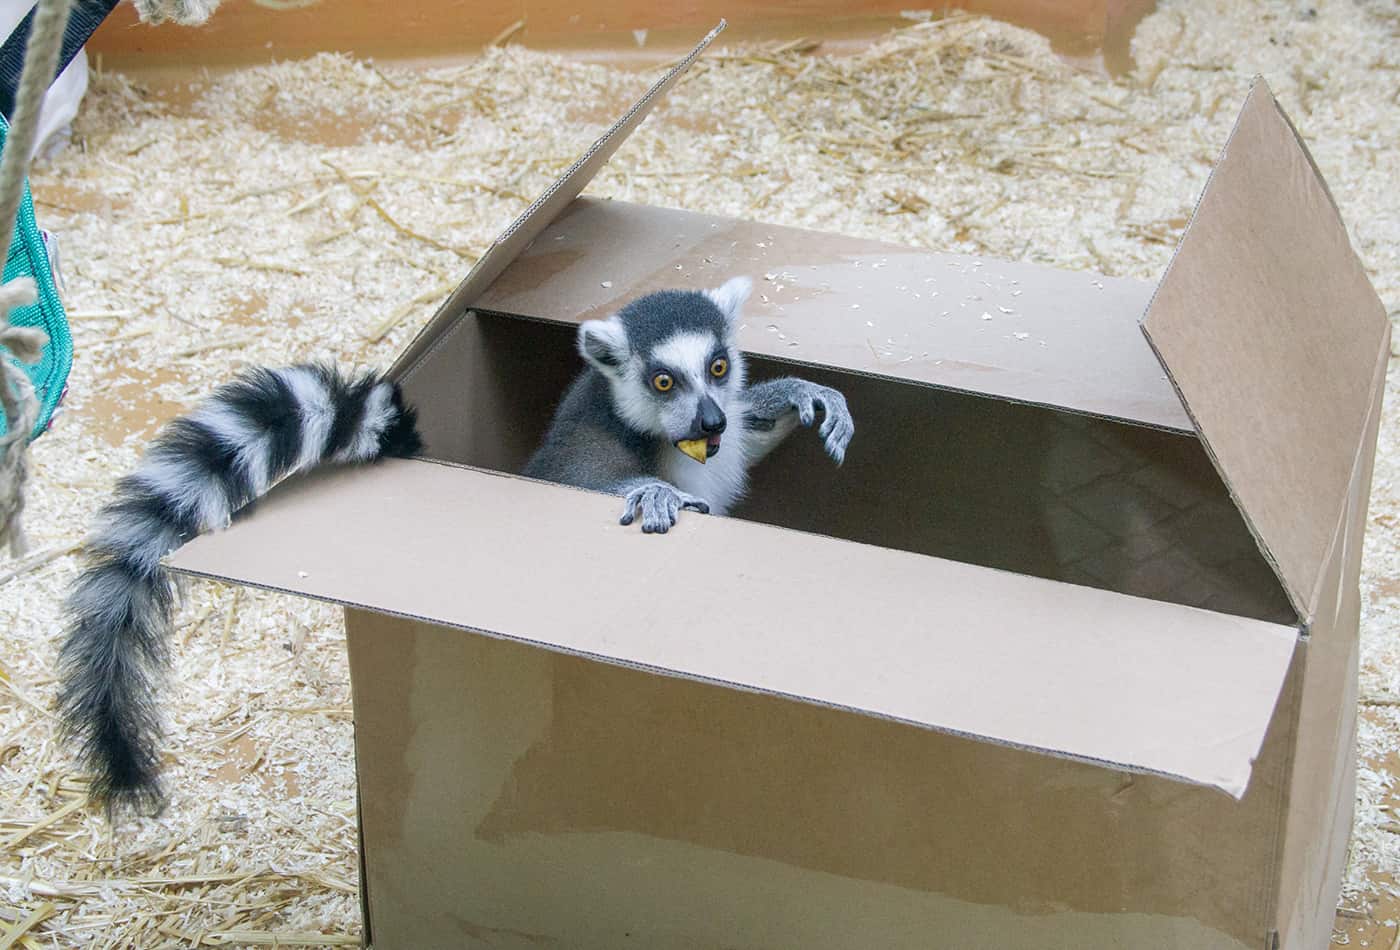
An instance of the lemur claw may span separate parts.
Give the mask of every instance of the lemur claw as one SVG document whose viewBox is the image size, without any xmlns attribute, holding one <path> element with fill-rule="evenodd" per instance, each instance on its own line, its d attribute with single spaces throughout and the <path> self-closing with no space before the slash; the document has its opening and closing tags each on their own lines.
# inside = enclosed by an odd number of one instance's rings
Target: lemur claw
<svg viewBox="0 0 1400 950">
<path fill-rule="evenodd" d="M 628 491 L 624 498 L 624 511 L 619 523 L 624 526 L 631 525 L 640 513 L 643 533 L 665 534 L 676 524 L 680 510 L 690 509 L 702 514 L 709 514 L 709 504 L 697 497 L 678 490 L 664 481 L 657 480 L 644 483 Z"/>
<path fill-rule="evenodd" d="M 824 417 L 818 431 L 828 455 L 839 465 L 843 462 L 847 447 L 854 433 L 854 423 L 843 395 L 837 390 L 798 378 L 785 378 L 757 384 L 749 391 L 752 401 L 746 420 L 750 431 L 765 432 L 774 430 L 779 422 L 791 411 L 802 426 L 809 427 L 815 423 L 818 413 Z"/>
<path fill-rule="evenodd" d="M 810 426 L 815 420 L 816 411 L 821 411 L 824 417 L 818 433 L 829 456 L 839 465 L 843 463 L 846 449 L 854 433 L 854 423 L 844 397 L 839 391 L 816 384 L 809 383 L 794 397 L 793 402 L 798 411 L 799 419 L 804 426 Z"/>
</svg>

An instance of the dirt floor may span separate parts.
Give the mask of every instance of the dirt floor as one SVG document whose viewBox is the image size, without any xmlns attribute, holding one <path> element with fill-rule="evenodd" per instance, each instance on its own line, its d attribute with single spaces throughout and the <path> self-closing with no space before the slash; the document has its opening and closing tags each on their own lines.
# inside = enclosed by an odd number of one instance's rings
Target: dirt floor
<svg viewBox="0 0 1400 950">
<path fill-rule="evenodd" d="M 78 565 L 73 553 L 94 510 L 158 426 L 243 365 L 325 356 L 347 365 L 385 365 L 506 223 L 590 142 L 652 75 L 506 48 L 432 71 L 330 56 L 172 82 L 96 75 L 68 148 L 33 175 L 40 224 L 59 233 L 76 349 L 70 395 L 54 430 L 34 444 L 29 514 L 34 560 L 0 566 L 0 930 L 28 922 L 18 947 L 358 944 L 355 808 L 348 677 L 336 609 L 207 583 L 192 585 L 178 618 L 176 664 L 170 681 L 169 808 L 160 819 L 126 822 L 113 833 L 83 806 L 83 781 L 52 734 L 53 658 L 61 633 L 59 605 Z M 593 184 L 594 194 L 1154 280 L 1166 263 L 1254 73 L 1263 73 L 1313 149 L 1393 321 L 1400 315 L 1400 13 L 1393 0 L 1236 2 L 1167 2 L 1138 29 L 1135 71 L 1117 79 L 1056 59 L 1037 35 L 975 17 L 913 22 L 863 51 L 838 58 L 801 46 L 716 50 L 678 87 Z M 1363 570 L 1361 772 L 1353 850 L 1335 944 L 1400 948 L 1400 789 L 1400 361 L 1391 360 Z"/>
</svg>

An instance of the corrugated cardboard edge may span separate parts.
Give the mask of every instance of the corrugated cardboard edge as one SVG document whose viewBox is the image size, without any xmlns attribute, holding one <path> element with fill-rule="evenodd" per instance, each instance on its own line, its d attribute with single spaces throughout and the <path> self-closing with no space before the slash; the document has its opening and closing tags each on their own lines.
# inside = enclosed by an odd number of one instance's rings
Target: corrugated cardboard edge
<svg viewBox="0 0 1400 950">
<path fill-rule="evenodd" d="M 754 302 L 738 341 L 748 357 L 797 366 L 816 367 L 1078 413 L 1189 434 L 1196 431 L 1136 325 L 1156 283 L 1120 277 L 1086 281 L 1085 274 L 1023 261 L 993 261 L 995 281 L 977 276 L 985 258 L 943 253 L 882 240 L 582 194 L 471 303 L 470 311 L 569 327 L 614 313 L 629 301 L 654 290 L 705 289 L 737 273 L 753 276 L 794 268 L 817 268 L 804 277 L 792 276 L 793 290 L 807 285 L 814 289 L 782 295 L 779 283 L 771 300 Z M 1052 335 L 1053 346 L 1033 347 L 1011 342 L 989 350 L 984 334 L 989 325 L 971 312 L 932 325 L 921 294 L 909 289 L 920 282 L 938 283 L 940 295 L 988 294 L 983 306 L 1005 303 L 1024 321 Z M 878 352 L 848 308 L 854 301 L 883 315 L 881 323 L 910 358 Z M 421 383 L 466 318 L 439 337 L 441 347 L 407 374 L 421 403 L 433 387 Z M 791 323 L 790 331 L 802 336 L 802 348 L 761 328 L 769 318 Z M 889 268 L 875 284 L 860 263 Z M 1115 364 L 1100 375 L 1094 371 L 1106 361 Z M 1093 352 L 1096 360 L 1070 355 Z"/>
<path fill-rule="evenodd" d="M 1244 116 L 1242 108 L 1217 156 L 1216 160 L 1192 210 L 1191 218 L 1182 233 L 1159 283 L 1152 295 L 1144 312 L 1142 331 L 1171 384 L 1176 391 L 1205 451 L 1262 555 L 1275 575 L 1300 619 L 1300 633 L 1306 630 L 1306 611 L 1282 576 L 1278 565 L 1254 522 L 1238 497 L 1209 440 L 1205 436 L 1201 423 L 1172 370 L 1145 324 L 1146 317 L 1150 312 L 1179 255 L 1219 169 Z M 1246 100 L 1255 95 L 1261 84 L 1272 99 L 1272 92 L 1262 75 L 1256 74 L 1251 81 Z M 1329 201 L 1333 197 L 1328 190 Z"/>
<path fill-rule="evenodd" d="M 1275 915 L 1284 948 L 1325 945 L 1344 874 L 1353 821 L 1356 781 L 1357 705 L 1361 595 L 1358 583 L 1374 470 L 1375 449 L 1381 422 L 1391 331 L 1387 323 L 1384 348 L 1378 366 L 1362 442 L 1352 466 L 1352 492 L 1326 561 L 1331 568 L 1318 595 L 1319 608 L 1308 633 L 1294 727 L 1295 737 L 1290 764 L 1289 798 L 1281 831 L 1284 846 L 1279 869 L 1281 883 Z M 1335 574 L 1336 588 L 1329 591 L 1327 584 Z"/>
<path fill-rule="evenodd" d="M 357 589 L 354 595 L 328 594 L 297 585 L 305 582 L 300 577 L 290 583 L 231 574 L 215 565 L 186 562 L 166 565 L 183 575 L 291 595 L 342 607 L 348 611 L 362 611 L 465 632 L 663 677 L 681 679 L 732 690 L 778 698 L 1014 750 L 1117 771 L 1155 777 L 1215 791 L 1240 801 L 1249 787 L 1252 762 L 1242 773 L 1192 774 L 1120 758 L 1073 751 L 1053 745 L 1024 741 L 909 717 L 869 707 L 758 684 L 740 682 L 728 676 L 715 675 L 544 640 L 464 619 L 451 619 L 410 608 L 388 606 Z M 587 490 L 545 483 L 466 465 L 420 460 L 395 460 L 384 464 L 452 470 L 514 483 L 529 483 L 568 493 L 598 494 Z M 1289 653 L 1277 682 L 1280 686 L 1295 660 L 1296 631 L 1291 625 L 1232 618 L 1253 625 L 1277 629 L 1281 645 L 1286 637 Z M 1200 608 L 1171 605 L 1131 595 L 1097 591 L 1128 600 L 1154 604 L 1190 615 L 1215 615 Z M 763 532 L 802 536 L 806 531 L 764 525 Z M 364 471 L 344 473 L 343 484 L 363 485 Z M 1013 572 L 960 564 L 996 576 L 1024 577 Z M 855 549 L 879 547 L 848 540 L 825 539 Z M 1270 719 L 1280 699 L 1275 691 L 1269 706 Z M 943 560 L 919 554 L 918 559 Z M 1035 581 L 1058 586 L 1064 582 Z M 181 550 L 189 556 L 189 546 Z M 1250 754 L 1258 756 L 1258 746 Z"/>
<path fill-rule="evenodd" d="M 1290 584 L 1253 517 L 1239 496 L 1187 395 L 1146 323 L 1162 289 L 1169 279 L 1200 212 L 1254 97 L 1261 94 L 1267 96 L 1270 104 L 1288 129 L 1337 219 L 1338 227 L 1347 232 L 1340 209 L 1316 162 L 1297 129 L 1277 101 L 1263 76 L 1254 75 L 1243 105 L 1193 208 L 1192 215 L 1148 304 L 1141 323 L 1142 332 L 1179 397 L 1206 452 L 1263 556 L 1298 615 L 1301 635 L 1307 637 L 1324 572 L 1317 571 L 1305 595 Z M 1390 325 L 1387 320 L 1381 340 L 1378 358 L 1381 368 L 1372 385 L 1368 401 L 1374 402 L 1376 387 L 1384 385 L 1385 367 L 1389 354 Z M 1335 532 L 1320 562 L 1325 565 L 1337 540 Z"/>
<path fill-rule="evenodd" d="M 391 366 L 388 376 L 399 381 L 432 350 L 433 345 L 510 264 L 582 191 L 617 149 L 644 119 L 652 107 L 678 80 L 727 26 L 727 21 L 721 20 L 693 49 L 663 76 L 581 156 L 502 232 L 432 318 Z"/>
<path fill-rule="evenodd" d="M 373 930 L 368 891 L 368 872 L 366 864 L 364 834 L 364 818 L 358 791 L 361 785 L 357 768 L 356 781 L 356 827 L 358 890 L 357 899 L 360 907 L 362 924 L 361 947 L 368 948 L 373 947 Z"/>
</svg>

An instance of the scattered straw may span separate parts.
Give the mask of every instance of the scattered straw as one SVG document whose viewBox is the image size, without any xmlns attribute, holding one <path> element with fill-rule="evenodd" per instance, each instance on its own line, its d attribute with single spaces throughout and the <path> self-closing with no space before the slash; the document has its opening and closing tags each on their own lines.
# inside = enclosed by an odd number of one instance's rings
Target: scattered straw
<svg viewBox="0 0 1400 950">
<path fill-rule="evenodd" d="M 198 355 L 218 350 L 245 346 L 251 341 L 251 337 L 244 335 L 205 343 L 177 350 L 172 354 L 176 357 L 184 358 Z"/>
<path fill-rule="evenodd" d="M 418 310 L 422 305 L 442 300 L 456 288 L 457 282 L 450 281 L 424 291 L 392 312 L 369 331 L 368 338 L 372 343 L 378 343 L 401 323 L 404 318 Z"/>
<path fill-rule="evenodd" d="M 488 47 L 499 47 L 505 45 L 511 38 L 524 29 L 526 22 L 524 19 L 519 19 L 508 26 L 499 33 L 488 42 Z"/>
<path fill-rule="evenodd" d="M 421 71 L 333 55 L 236 71 L 164 92 L 107 72 L 94 76 L 72 147 L 34 173 L 41 225 L 59 233 L 77 346 L 70 395 L 53 431 L 35 443 L 28 518 L 34 543 L 49 551 L 68 545 L 162 421 L 187 408 L 240 364 L 316 358 L 385 366 L 501 229 L 647 85 L 652 73 L 565 61 L 508 45 L 463 64 Z M 1114 80 L 1059 62 L 1037 35 L 975 17 L 928 18 L 852 56 L 828 55 L 806 42 L 714 51 L 678 86 L 596 180 L 592 194 L 920 245 L 1154 278 L 1168 260 L 1253 72 L 1264 72 L 1313 147 L 1389 311 L 1400 310 L 1399 104 L 1393 100 L 1398 24 L 1383 0 L 1302 6 L 1285 1 L 1167 0 L 1139 29 L 1136 74 Z M 167 698 L 169 809 L 159 817 L 106 828 L 100 816 L 80 808 L 0 854 L 0 905 L 22 909 L 2 926 L 28 918 L 41 900 L 56 908 L 21 937 L 39 946 L 265 945 L 305 938 L 353 942 L 359 932 L 352 726 L 340 613 L 323 605 L 215 584 L 187 584 Z M 12 835 L 81 794 L 49 718 L 61 606 L 74 566 L 59 556 L 28 568 L 0 590 L 0 653 L 12 682 L 0 685 L 0 835 Z M 1376 469 L 1363 575 L 1362 696 L 1400 697 L 1400 380 L 1392 368 Z M 1377 870 L 1400 868 L 1400 836 L 1393 833 L 1400 708 L 1383 701 L 1362 707 L 1359 800 L 1346 906 L 1356 908 L 1387 887 Z"/>
<path fill-rule="evenodd" d="M 0 849 L 14 849 L 30 837 L 60 822 L 86 804 L 86 797 L 79 797 L 74 799 L 65 805 L 6 839 L 0 841 Z"/>
<path fill-rule="evenodd" d="M 7 950 L 20 942 L 22 938 L 36 927 L 55 913 L 56 909 L 55 905 L 49 902 L 43 902 L 27 916 L 5 931 L 0 937 L 0 950 Z"/>
<path fill-rule="evenodd" d="M 219 256 L 212 259 L 223 266 L 237 267 L 303 276 L 307 276 L 307 271 L 301 268 L 289 266 L 272 261 L 258 261 L 241 258 Z"/>
<path fill-rule="evenodd" d="M 311 932 L 265 932 L 242 930 L 206 933 L 203 942 L 220 945 L 273 946 L 289 947 L 298 946 L 359 946 L 361 942 L 359 936 L 350 934 L 326 934 Z"/>
<path fill-rule="evenodd" d="M 46 565 L 55 560 L 73 553 L 81 547 L 81 543 L 70 543 L 65 545 L 59 545 L 37 552 L 32 553 L 21 559 L 12 566 L 0 571 L 0 587 L 13 580 Z"/>
</svg>

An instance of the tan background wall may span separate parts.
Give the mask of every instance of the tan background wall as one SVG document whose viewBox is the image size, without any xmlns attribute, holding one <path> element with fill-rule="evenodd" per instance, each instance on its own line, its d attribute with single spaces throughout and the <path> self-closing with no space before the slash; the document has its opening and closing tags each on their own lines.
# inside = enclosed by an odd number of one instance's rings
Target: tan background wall
<svg viewBox="0 0 1400 950">
<path fill-rule="evenodd" d="M 361 55 L 434 57 L 474 51 L 510 30 L 508 40 L 536 48 L 587 50 L 616 57 L 620 53 L 662 53 L 692 45 L 698 33 L 725 17 L 730 23 L 725 42 L 806 37 L 839 40 L 873 35 L 903 21 L 901 11 L 926 10 L 940 16 L 951 8 L 994 15 L 1043 32 L 1067 55 L 1090 56 L 1102 50 L 1110 69 L 1124 67 L 1132 29 L 1154 7 L 1154 0 L 967 0 L 957 5 L 906 0 L 867 0 L 858 4 L 837 0 L 692 0 L 657 4 L 654 0 L 617 0 L 607 3 L 572 0 L 421 0 L 408 4 L 385 0 L 227 0 L 203 28 L 141 25 L 129 4 L 123 4 L 93 37 L 89 49 L 115 66 L 139 59 L 149 64 L 229 63 L 295 57 L 322 50 L 350 51 Z M 640 47 L 633 33 L 646 29 L 645 47 Z"/>
</svg>

